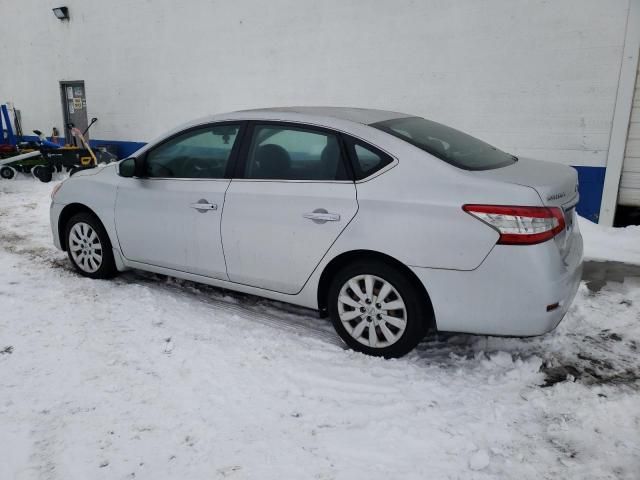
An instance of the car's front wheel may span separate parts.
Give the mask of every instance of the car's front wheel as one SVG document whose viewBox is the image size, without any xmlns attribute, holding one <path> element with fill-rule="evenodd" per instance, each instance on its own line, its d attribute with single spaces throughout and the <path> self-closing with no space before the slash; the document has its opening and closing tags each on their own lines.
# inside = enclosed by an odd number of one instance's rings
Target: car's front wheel
<svg viewBox="0 0 640 480">
<path fill-rule="evenodd" d="M 329 289 L 328 308 L 335 329 L 346 344 L 353 349 L 367 354 L 389 358 L 403 356 L 414 348 L 424 337 L 431 323 L 432 317 L 431 309 L 425 296 L 405 273 L 393 266 L 380 261 L 357 261 L 340 270 L 335 276 Z"/>
<path fill-rule="evenodd" d="M 116 271 L 111 244 L 108 235 L 99 220 L 93 215 L 86 212 L 75 214 L 66 224 L 66 243 L 68 255 L 73 265 L 78 272 L 85 276 L 98 279 L 112 277 Z"/>
</svg>

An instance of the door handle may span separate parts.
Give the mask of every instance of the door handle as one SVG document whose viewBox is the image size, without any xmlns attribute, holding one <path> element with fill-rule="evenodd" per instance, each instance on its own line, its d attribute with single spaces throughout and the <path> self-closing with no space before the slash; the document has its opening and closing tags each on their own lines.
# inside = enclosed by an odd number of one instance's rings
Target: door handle
<svg viewBox="0 0 640 480">
<path fill-rule="evenodd" d="M 303 214 L 304 218 L 312 220 L 314 223 L 318 223 L 320 224 L 325 223 L 328 221 L 340 221 L 340 214 L 330 213 L 324 209 L 317 209 L 312 212 Z"/>
<path fill-rule="evenodd" d="M 198 202 L 190 204 L 190 207 L 196 209 L 198 212 L 203 213 L 213 210 L 215 211 L 218 207 L 217 204 L 213 204 L 204 199 L 202 199 L 198 201 Z"/>
</svg>

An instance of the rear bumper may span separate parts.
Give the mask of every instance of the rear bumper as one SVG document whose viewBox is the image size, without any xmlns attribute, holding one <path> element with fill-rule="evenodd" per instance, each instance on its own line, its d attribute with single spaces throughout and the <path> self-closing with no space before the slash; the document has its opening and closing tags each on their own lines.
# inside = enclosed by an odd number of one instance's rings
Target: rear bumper
<svg viewBox="0 0 640 480">
<path fill-rule="evenodd" d="M 570 253 L 563 259 L 553 241 L 527 246 L 496 245 L 481 265 L 473 271 L 440 270 L 415 267 L 411 268 L 424 285 L 431 298 L 438 330 L 502 336 L 532 336 L 544 334 L 557 326 L 568 310 L 576 294 L 582 275 L 583 242 L 579 231 L 572 233 Z M 558 303 L 558 307 L 547 312 L 547 307 Z"/>
</svg>

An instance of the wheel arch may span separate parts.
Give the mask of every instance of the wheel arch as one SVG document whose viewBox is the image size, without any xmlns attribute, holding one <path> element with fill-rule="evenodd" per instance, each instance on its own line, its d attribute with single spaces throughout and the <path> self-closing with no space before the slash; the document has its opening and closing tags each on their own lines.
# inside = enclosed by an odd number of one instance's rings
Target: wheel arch
<svg viewBox="0 0 640 480">
<path fill-rule="evenodd" d="M 327 296 L 331 280 L 339 270 L 348 264 L 360 260 L 375 260 L 380 261 L 396 268 L 407 276 L 421 294 L 427 306 L 431 313 L 431 327 L 436 327 L 436 323 L 435 314 L 430 297 L 424 285 L 410 268 L 398 260 L 388 255 L 372 250 L 354 250 L 342 253 L 334 258 L 324 267 L 318 283 L 317 296 L 318 308 L 322 317 L 326 317 L 328 314 Z"/>
<path fill-rule="evenodd" d="M 63 251 L 67 251 L 67 241 L 65 233 L 66 225 L 71 218 L 78 213 L 85 212 L 90 214 L 95 217 L 106 231 L 104 224 L 98 215 L 90 208 L 84 204 L 80 203 L 72 203 L 65 206 L 61 212 L 58 221 L 58 233 L 61 247 Z"/>
</svg>

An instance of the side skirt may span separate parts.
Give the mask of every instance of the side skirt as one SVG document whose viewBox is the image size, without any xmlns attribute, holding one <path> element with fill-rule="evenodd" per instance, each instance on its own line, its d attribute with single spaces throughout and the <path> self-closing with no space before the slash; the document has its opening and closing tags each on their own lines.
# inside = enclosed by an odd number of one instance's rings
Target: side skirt
<svg viewBox="0 0 640 480">
<path fill-rule="evenodd" d="M 244 285 L 228 281 L 171 269 L 128 260 L 125 261 L 120 252 L 114 249 L 114 256 L 118 270 L 138 269 L 204 284 L 220 288 L 265 298 L 272 300 L 279 301 L 317 310 L 317 304 L 312 300 L 307 299 L 302 293 L 295 295 L 286 294 Z M 306 287 L 303 292 L 307 291 Z"/>
</svg>

